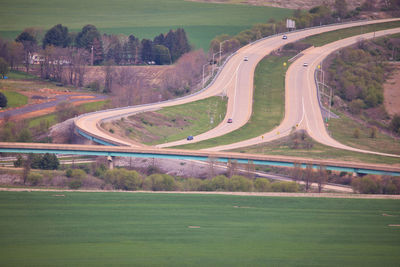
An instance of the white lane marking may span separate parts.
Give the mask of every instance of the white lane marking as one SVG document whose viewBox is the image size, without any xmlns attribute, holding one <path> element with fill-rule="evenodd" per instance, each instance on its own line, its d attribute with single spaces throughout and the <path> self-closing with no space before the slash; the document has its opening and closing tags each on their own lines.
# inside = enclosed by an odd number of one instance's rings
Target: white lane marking
<svg viewBox="0 0 400 267">
<path fill-rule="evenodd" d="M 302 117 L 298 125 L 300 126 L 302 123 L 305 117 L 305 111 L 304 100 L 304 96 L 302 96 Z"/>
</svg>

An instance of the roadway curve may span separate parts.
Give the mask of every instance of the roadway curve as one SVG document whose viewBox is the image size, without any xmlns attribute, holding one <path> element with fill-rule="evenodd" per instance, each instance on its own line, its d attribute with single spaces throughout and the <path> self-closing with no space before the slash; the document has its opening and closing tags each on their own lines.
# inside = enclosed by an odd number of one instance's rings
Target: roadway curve
<svg viewBox="0 0 400 267">
<path fill-rule="evenodd" d="M 224 94 L 228 96 L 228 103 L 226 116 L 222 123 L 215 128 L 207 132 L 194 137 L 195 140 L 189 142 L 196 142 L 223 135 L 242 127 L 249 120 L 252 111 L 253 91 L 253 81 L 254 71 L 259 61 L 272 51 L 289 42 L 279 35 L 263 39 L 248 45 L 240 49 L 227 61 L 217 77 L 211 85 L 204 90 L 192 95 L 182 98 L 153 104 L 122 108 L 93 113 L 80 116 L 75 121 L 76 128 L 86 134 L 104 141 L 118 145 L 131 146 L 143 146 L 140 144 L 136 144 L 128 140 L 123 140 L 101 129 L 100 124 L 104 121 L 111 120 L 131 115 L 137 113 L 158 109 L 164 107 L 183 104 L 218 95 Z M 400 19 L 389 19 L 385 20 L 356 22 L 345 24 L 321 27 L 289 33 L 287 36 L 291 43 L 309 36 L 329 31 L 356 26 L 398 20 Z M 296 121 L 298 117 L 299 111 L 290 112 L 288 101 L 290 98 L 294 101 L 299 98 L 293 98 L 287 94 L 285 117 L 283 124 L 286 125 L 290 121 Z M 185 140 L 180 140 L 175 142 L 160 145 L 157 147 L 166 147 L 179 145 L 189 143 Z M 268 140 L 270 134 L 275 135 L 273 139 L 275 139 L 282 134 L 274 131 L 274 133 L 269 133 L 268 137 L 257 141 L 264 141 Z M 233 118 L 233 124 L 227 124 L 227 118 Z M 212 150 L 231 149 L 224 146 Z M 245 56 L 248 57 L 248 62 L 243 60 Z M 291 128 L 294 125 L 289 123 Z"/>
<path fill-rule="evenodd" d="M 358 152 L 389 156 L 400 157 L 400 155 L 389 154 L 364 150 L 359 149 L 344 145 L 333 139 L 328 133 L 325 127 L 318 101 L 316 84 L 314 78 L 314 73 L 318 66 L 328 55 L 341 48 L 349 46 L 356 43 L 360 38 L 365 39 L 369 39 L 386 35 L 400 33 L 400 28 L 375 32 L 351 37 L 328 44 L 324 46 L 306 50 L 303 56 L 296 60 L 289 68 L 286 74 L 285 89 L 285 117 L 282 123 L 272 131 L 251 139 L 236 143 L 207 149 L 213 151 L 229 150 L 271 141 L 289 135 L 293 127 L 300 129 L 305 129 L 312 138 L 318 142 L 333 147 Z M 304 62 L 308 63 L 308 67 L 303 66 Z"/>
</svg>

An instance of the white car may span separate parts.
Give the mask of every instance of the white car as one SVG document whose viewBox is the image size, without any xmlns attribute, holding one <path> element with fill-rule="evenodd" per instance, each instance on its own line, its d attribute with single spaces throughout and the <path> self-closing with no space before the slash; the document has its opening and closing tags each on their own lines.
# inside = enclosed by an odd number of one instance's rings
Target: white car
<svg viewBox="0 0 400 267">
<path fill-rule="evenodd" d="M 308 63 L 303 63 L 303 66 L 306 67 L 308 66 Z"/>
<path fill-rule="evenodd" d="M 286 40 L 287 38 L 287 36 L 285 35 L 283 35 L 282 39 Z"/>
<path fill-rule="evenodd" d="M 248 61 L 248 57 L 246 57 L 248 56 L 244 57 L 244 61 Z"/>
</svg>

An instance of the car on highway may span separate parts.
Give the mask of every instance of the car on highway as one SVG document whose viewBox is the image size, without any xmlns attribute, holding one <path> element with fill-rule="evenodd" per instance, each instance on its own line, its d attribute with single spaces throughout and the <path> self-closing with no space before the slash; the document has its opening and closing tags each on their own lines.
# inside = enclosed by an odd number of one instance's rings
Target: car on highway
<svg viewBox="0 0 400 267">
<path fill-rule="evenodd" d="M 303 63 L 303 66 L 306 67 L 308 66 L 308 63 Z"/>
<path fill-rule="evenodd" d="M 283 35 L 282 39 L 286 40 L 287 38 L 287 36 L 285 35 Z"/>
<path fill-rule="evenodd" d="M 244 61 L 248 61 L 248 57 L 246 55 L 244 58 Z"/>
<path fill-rule="evenodd" d="M 189 141 L 194 139 L 193 136 L 188 136 L 187 139 Z"/>
<path fill-rule="evenodd" d="M 232 123 L 233 122 L 232 118 L 229 118 L 227 121 L 227 123 Z"/>
</svg>

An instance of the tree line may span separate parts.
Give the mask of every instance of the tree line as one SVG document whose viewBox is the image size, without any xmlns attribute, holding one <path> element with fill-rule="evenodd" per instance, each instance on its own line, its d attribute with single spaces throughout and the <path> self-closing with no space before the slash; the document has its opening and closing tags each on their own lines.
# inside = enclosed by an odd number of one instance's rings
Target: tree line
<svg viewBox="0 0 400 267">
<path fill-rule="evenodd" d="M 154 40 L 146 39 L 140 40 L 132 34 L 128 36 L 124 35 L 105 34 L 101 35 L 97 28 L 93 25 L 85 25 L 80 32 L 69 32 L 68 28 L 60 23 L 47 30 L 42 39 L 39 30 L 32 28 L 28 28 L 18 35 L 16 39 L 10 42 L 5 40 L 0 39 L 0 58 L 3 58 L 9 65 L 12 70 L 17 69 L 22 63 L 25 67 L 25 71 L 29 73 L 32 63 L 36 63 L 40 64 L 40 77 L 47 79 L 52 79 L 57 81 L 61 81 L 62 73 L 64 68 L 68 69 L 69 83 L 75 85 L 82 86 L 84 67 L 86 65 L 99 65 L 109 62 L 108 64 L 116 65 L 153 64 L 172 64 L 184 54 L 191 50 L 185 30 L 181 28 L 175 30 L 171 30 L 165 34 L 162 33 L 154 38 Z M 39 55 L 36 59 L 32 57 L 37 53 Z"/>
<path fill-rule="evenodd" d="M 384 6 L 378 8 L 378 0 L 365 0 L 362 5 L 353 10 L 349 10 L 346 0 L 335 0 L 332 6 L 322 5 L 314 7 L 309 10 L 295 10 L 293 14 L 289 19 L 295 20 L 296 29 L 300 29 L 309 27 L 322 25 L 358 18 L 363 11 L 378 11 L 380 10 L 393 12 L 394 17 L 400 12 L 400 0 L 386 0 Z M 267 23 L 256 24 L 250 29 L 245 30 L 233 36 L 225 34 L 217 36 L 210 42 L 210 51 L 218 51 L 221 44 L 224 53 L 236 51 L 239 48 L 261 38 L 288 31 L 286 27 L 286 20 L 277 21 L 271 18 Z"/>
</svg>

